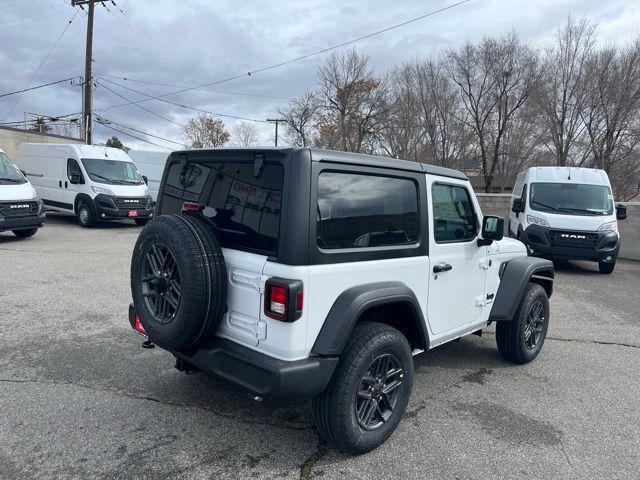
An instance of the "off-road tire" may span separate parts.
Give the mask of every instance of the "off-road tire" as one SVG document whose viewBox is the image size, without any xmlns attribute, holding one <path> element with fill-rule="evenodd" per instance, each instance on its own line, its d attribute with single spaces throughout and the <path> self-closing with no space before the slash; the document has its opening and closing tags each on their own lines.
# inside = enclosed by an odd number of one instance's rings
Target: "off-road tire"
<svg viewBox="0 0 640 480">
<path fill-rule="evenodd" d="M 401 332 L 387 325 L 371 322 L 364 322 L 357 325 L 340 359 L 337 369 L 325 391 L 313 399 L 312 406 L 315 424 L 319 433 L 326 441 L 345 453 L 358 454 L 367 452 L 379 446 L 389 438 L 403 417 L 411 393 L 414 374 L 413 360 L 409 344 Z M 366 430 L 359 423 L 356 411 L 357 392 L 360 387 L 363 377 L 376 357 L 386 354 L 394 355 L 403 371 L 403 377 L 391 416 L 375 430 Z"/>
<path fill-rule="evenodd" d="M 90 204 L 86 201 L 82 201 L 78 204 L 77 211 L 77 216 L 78 222 L 82 227 L 87 228 L 93 227 L 96 223 L 96 219 L 92 208 Z"/>
<path fill-rule="evenodd" d="M 598 265 L 600 273 L 605 274 L 612 274 L 615 268 L 615 262 L 598 262 Z"/>
<path fill-rule="evenodd" d="M 148 218 L 136 218 L 134 220 L 137 226 L 146 226 L 148 223 L 150 219 Z"/>
<path fill-rule="evenodd" d="M 498 322 L 496 326 L 496 340 L 499 352 L 507 360 L 514 363 L 523 364 L 529 363 L 537 357 L 544 343 L 548 329 L 549 321 L 549 304 L 546 292 L 540 285 L 533 283 L 529 283 L 525 290 L 521 303 L 514 318 L 510 321 Z M 542 314 L 544 317 L 544 321 L 541 326 L 542 329 L 540 337 L 533 348 L 529 348 L 526 342 L 526 329 L 527 323 L 533 308 L 538 301 L 542 304 Z"/>
<path fill-rule="evenodd" d="M 27 238 L 32 236 L 35 235 L 38 230 L 38 228 L 32 228 L 34 229 L 14 230 L 11 232 L 16 236 L 20 238 Z"/>
<path fill-rule="evenodd" d="M 153 219 L 141 232 L 134 248 L 131 265 L 131 287 L 135 308 L 140 317 L 141 322 L 151 341 L 169 350 L 185 351 L 208 339 L 217 328 L 226 310 L 227 280 L 226 268 L 221 248 L 212 228 L 202 220 L 182 215 L 164 215 Z M 146 256 L 153 253 L 154 246 L 169 251 L 177 267 L 180 291 L 178 306 L 170 317 L 159 318 L 145 300 L 143 289 L 143 277 L 148 276 Z"/>
</svg>

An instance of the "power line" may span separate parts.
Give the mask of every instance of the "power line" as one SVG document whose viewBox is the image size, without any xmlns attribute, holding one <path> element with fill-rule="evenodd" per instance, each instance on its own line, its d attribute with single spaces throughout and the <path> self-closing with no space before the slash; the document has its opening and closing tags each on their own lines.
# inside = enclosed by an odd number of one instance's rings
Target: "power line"
<svg viewBox="0 0 640 480">
<path fill-rule="evenodd" d="M 78 79 L 78 77 L 71 77 L 65 79 L 52 82 L 32 87 L 21 90 L 16 91 L 3 94 L 0 94 L 0 98 L 20 93 L 22 93 L 33 90 L 49 86 L 54 85 L 68 81 L 72 81 Z"/>
<path fill-rule="evenodd" d="M 151 114 L 168 122 L 181 127 L 182 128 L 186 128 L 186 126 L 182 124 L 176 122 L 153 111 L 148 109 L 147 108 L 132 101 L 126 97 L 118 93 L 106 85 L 102 83 L 97 81 L 96 83 L 101 86 L 105 88 L 112 93 L 117 96 L 129 102 L 129 103 L 122 105 L 127 105 L 131 104 Z M 107 109 L 96 109 L 93 111 L 101 111 Z"/>
<path fill-rule="evenodd" d="M 59 35 L 50 49 L 44 58 L 40 63 L 38 67 L 30 79 L 25 88 L 25 90 L 28 90 L 31 84 L 35 79 L 46 62 L 66 32 L 77 15 L 79 11 L 77 8 L 73 15 L 67 23 L 64 29 Z M 13 104 L 8 113 L 4 116 L 3 121 L 6 121 L 22 98 L 24 93 L 25 92 L 21 92 L 16 100 Z"/>
<path fill-rule="evenodd" d="M 100 125 L 132 138 L 134 138 L 143 142 L 151 144 L 168 150 L 172 150 L 172 149 L 166 146 L 155 143 L 150 141 L 131 134 L 123 131 L 112 126 L 103 124 L 100 123 Z"/>
<path fill-rule="evenodd" d="M 219 113 L 193 107 L 176 102 L 171 101 L 166 99 L 161 96 L 153 96 L 137 90 L 106 79 L 101 80 L 109 83 L 152 99 L 160 101 L 183 108 L 215 116 L 231 118 L 239 120 L 249 121 L 261 123 L 265 123 L 265 121 L 251 118 Z M 99 82 L 97 83 L 113 92 L 113 91 L 103 83 Z M 107 110 L 112 108 L 116 108 L 116 106 L 112 106 L 100 110 Z M 138 102 L 133 102 L 129 101 L 139 107 Z"/>
<path fill-rule="evenodd" d="M 192 87 L 185 88 L 164 94 L 157 97 L 149 96 L 150 98 L 137 101 L 136 103 L 140 103 L 148 101 L 152 99 L 158 99 L 186 92 L 220 84 L 245 77 L 250 77 L 255 74 L 267 71 L 324 53 L 353 44 L 360 41 L 407 25 L 467 3 L 472 0 L 462 0 L 455 3 L 413 18 L 408 20 L 385 28 L 356 38 L 345 42 L 316 51 L 288 60 L 254 70 L 215 81 Z M 117 108 L 125 105 L 116 105 L 108 108 Z"/>
<path fill-rule="evenodd" d="M 126 129 L 161 140 L 179 145 L 184 146 L 184 142 L 179 142 L 162 137 L 127 126 L 122 124 L 105 118 L 100 116 L 96 115 L 96 121 L 101 124 L 106 126 L 112 124 L 119 126 Z"/>
<path fill-rule="evenodd" d="M 20 26 L 25 25 L 34 21 L 51 17 L 58 15 L 65 12 L 65 10 L 60 10 L 58 5 L 42 10 L 36 13 L 36 15 L 23 17 L 19 18 L 15 18 L 11 20 L 0 25 L 3 31 L 4 31 Z M 40 15 L 45 12 L 49 12 L 52 10 L 58 10 L 58 11 L 44 15 Z M 18 23 L 14 23 L 17 19 Z"/>
<path fill-rule="evenodd" d="M 190 88 L 188 86 L 161 82 L 144 80 L 134 79 L 130 77 L 106 74 L 101 73 L 96 75 L 99 77 L 107 77 L 137 83 L 169 87 L 178 88 Z M 244 92 L 237 92 L 222 90 L 218 90 L 205 88 L 206 91 L 215 93 L 245 96 L 269 98 L 274 99 L 291 100 L 291 97 L 280 96 L 250 93 Z"/>
</svg>

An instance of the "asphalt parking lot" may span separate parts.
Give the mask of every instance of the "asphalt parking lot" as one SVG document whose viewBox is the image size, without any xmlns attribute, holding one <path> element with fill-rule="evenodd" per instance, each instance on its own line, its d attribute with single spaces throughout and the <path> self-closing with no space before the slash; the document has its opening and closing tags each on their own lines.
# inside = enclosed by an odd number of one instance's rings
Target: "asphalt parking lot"
<svg viewBox="0 0 640 480">
<path fill-rule="evenodd" d="M 640 478 L 640 262 L 619 261 L 613 276 L 599 275 L 596 264 L 576 263 L 561 265 L 557 274 L 549 336 L 539 359 L 526 366 L 510 366 L 499 357 L 491 328 L 480 338 L 472 336 L 417 357 L 415 386 L 407 414 L 392 439 L 375 451 L 357 458 L 342 455 L 320 444 L 311 424 L 309 403 L 284 399 L 258 401 L 240 389 L 204 375 L 185 375 L 174 369 L 171 355 L 158 349 L 140 349 L 142 339 L 131 331 L 127 319 L 130 253 L 140 228 L 120 222 L 89 230 L 81 229 L 72 217 L 49 214 L 47 225 L 32 239 L 18 240 L 9 233 L 0 234 L 0 478 L 324 478 Z"/>
</svg>

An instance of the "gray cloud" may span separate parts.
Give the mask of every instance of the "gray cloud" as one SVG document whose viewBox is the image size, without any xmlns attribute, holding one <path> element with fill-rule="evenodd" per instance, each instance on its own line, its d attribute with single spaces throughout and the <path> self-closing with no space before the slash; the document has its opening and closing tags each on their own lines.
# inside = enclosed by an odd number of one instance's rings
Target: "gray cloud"
<svg viewBox="0 0 640 480">
<path fill-rule="evenodd" d="M 450 1 L 398 2 L 353 0 L 347 4 L 325 0 L 288 1 L 226 0 L 213 2 L 205 0 L 115 0 L 124 15 L 116 7 L 96 8 L 94 71 L 97 75 L 112 75 L 178 85 L 196 85 L 217 80 L 282 61 L 344 41 L 447 5 Z M 599 23 L 598 33 L 602 42 L 633 40 L 640 22 L 640 5 L 633 1 L 569 0 L 539 0 L 532 2 L 509 0 L 473 0 L 457 8 L 356 44 L 357 50 L 370 56 L 374 67 L 382 72 L 396 64 L 421 56 L 439 54 L 451 47 L 489 35 L 499 35 L 514 29 L 524 38 L 542 47 L 550 43 L 557 28 L 569 14 Z M 0 93 L 24 88 L 38 65 L 74 12 L 68 0 L 4 0 L 0 5 Z M 286 97 L 293 97 L 314 86 L 316 69 L 324 57 L 317 56 L 281 68 L 232 81 L 210 88 L 216 90 Z M 287 100 L 198 90 L 172 96 L 173 101 L 216 112 L 262 119 L 272 116 Z M 84 66 L 84 39 L 86 20 L 82 11 L 76 18 L 32 85 L 82 75 Z M 25 93 L 8 120 L 21 120 L 24 110 L 54 116 L 81 110 L 80 87 L 61 84 Z M 166 138 L 181 140 L 181 129 L 134 106 L 129 106 L 97 112 L 109 119 Z M 156 101 L 142 103 L 147 108 L 183 125 L 194 112 Z M 95 109 L 100 109 L 125 102 L 99 85 L 94 95 Z M 165 94 L 175 88 L 127 82 L 108 77 L 108 79 L 153 95 Z M 17 97 L 0 98 L 0 118 L 4 117 Z M 145 97 L 104 82 L 123 96 L 137 101 Z M 271 140 L 273 126 L 260 124 L 260 132 L 264 143 Z M 103 141 L 110 131 L 98 125 L 95 141 Z M 120 135 L 127 145 L 141 147 L 145 144 Z M 228 128 L 232 130 L 237 121 L 225 118 Z"/>
</svg>

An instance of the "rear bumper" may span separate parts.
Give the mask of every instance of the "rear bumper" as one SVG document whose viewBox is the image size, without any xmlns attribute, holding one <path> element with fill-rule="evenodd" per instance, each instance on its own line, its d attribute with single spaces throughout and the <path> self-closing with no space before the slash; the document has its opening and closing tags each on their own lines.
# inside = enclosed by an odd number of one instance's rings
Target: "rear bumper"
<svg viewBox="0 0 640 480">
<path fill-rule="evenodd" d="M 312 357 L 296 361 L 286 361 L 274 358 L 229 340 L 216 337 L 189 354 L 171 351 L 174 356 L 185 361 L 206 373 L 222 378 L 262 396 L 274 396 L 289 395 L 303 397 L 312 397 L 322 392 L 329 382 L 338 363 L 338 357 Z M 132 327 L 135 323 L 135 311 L 133 305 L 129 306 L 129 321 Z"/>
<path fill-rule="evenodd" d="M 154 210 L 152 202 L 148 202 L 144 208 L 133 206 L 130 208 L 121 208 L 116 205 L 114 197 L 102 194 L 98 194 L 94 200 L 93 203 L 97 218 L 109 220 L 122 219 L 149 218 L 153 217 Z M 131 216 L 129 212 L 136 212 L 134 216 Z"/>
<path fill-rule="evenodd" d="M 40 212 L 42 213 L 27 216 L 15 217 L 6 217 L 0 216 L 0 232 L 18 230 L 26 230 L 43 227 L 46 217 L 44 211 Z"/>
<path fill-rule="evenodd" d="M 566 235 L 579 236 L 594 236 L 593 245 L 579 245 L 579 240 L 569 237 L 564 242 L 556 242 L 552 241 L 551 231 L 563 233 L 564 231 L 530 224 L 522 233 L 520 239 L 536 256 L 558 260 L 571 259 L 597 261 L 613 261 L 617 258 L 620 246 L 620 240 L 617 232 L 592 232 L 566 231 Z"/>
</svg>

